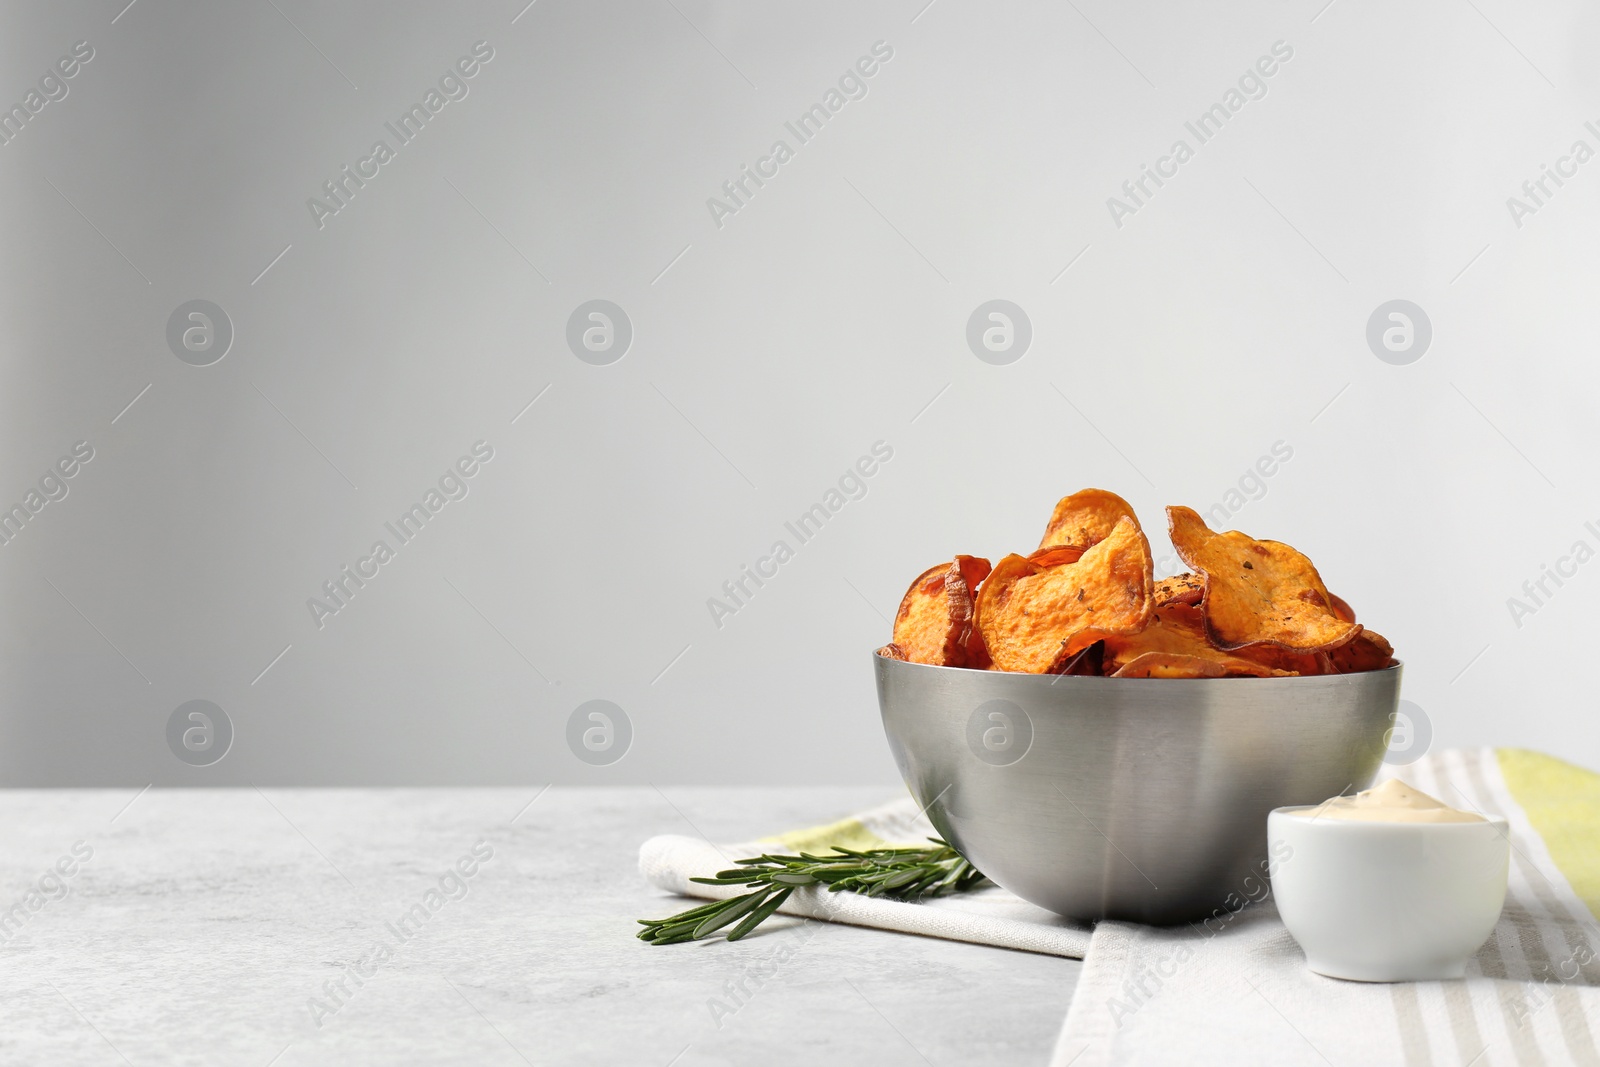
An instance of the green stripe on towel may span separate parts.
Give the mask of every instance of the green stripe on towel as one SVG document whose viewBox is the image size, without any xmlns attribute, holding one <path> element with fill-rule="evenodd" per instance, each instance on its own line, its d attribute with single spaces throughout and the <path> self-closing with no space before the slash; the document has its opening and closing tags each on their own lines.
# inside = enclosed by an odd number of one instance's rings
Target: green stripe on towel
<svg viewBox="0 0 1600 1067">
<path fill-rule="evenodd" d="M 1564 874 L 1575 893 L 1595 916 L 1600 918 L 1600 823 L 1595 814 L 1600 811 L 1600 775 L 1550 756 L 1522 749 L 1497 749 L 1500 770 L 1507 787 L 1545 843 L 1550 856 Z"/>
<path fill-rule="evenodd" d="M 885 847 L 888 843 L 868 830 L 859 818 L 851 817 L 830 824 L 778 835 L 776 840 L 790 851 L 818 854 L 838 848 L 865 850 Z"/>
</svg>

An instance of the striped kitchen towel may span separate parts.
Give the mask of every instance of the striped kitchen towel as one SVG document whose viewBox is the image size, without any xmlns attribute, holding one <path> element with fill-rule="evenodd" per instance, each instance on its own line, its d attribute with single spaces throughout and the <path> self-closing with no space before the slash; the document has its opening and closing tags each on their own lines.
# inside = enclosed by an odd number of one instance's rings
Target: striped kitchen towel
<svg viewBox="0 0 1600 1067">
<path fill-rule="evenodd" d="M 813 886 L 795 891 L 780 909 L 781 913 L 1082 959 L 1090 938 L 1089 926 L 1060 918 L 995 886 L 915 904 L 847 892 L 831 893 Z M 768 852 L 824 852 L 835 846 L 855 849 L 923 845 L 937 832 L 908 796 L 835 823 L 749 842 L 716 846 L 699 838 L 669 835 L 651 838 L 640 848 L 640 871 L 652 885 L 669 892 L 716 899 L 741 894 L 741 886 L 709 886 L 688 881 L 692 876 L 708 876 L 742 858 Z"/>
<path fill-rule="evenodd" d="M 1162 929 L 1117 922 L 1099 923 L 1053 1056 L 1054 1067 L 1147 1063 L 1182 1063 L 1236 1067 L 1247 1049 L 1260 1062 L 1287 1065 L 1403 1063 L 1415 1067 L 1449 1064 L 1600 1064 L 1600 809 L 1600 776 L 1535 752 L 1486 748 L 1443 752 L 1386 772 L 1456 807 L 1507 817 L 1512 845 L 1508 898 L 1499 923 L 1462 980 L 1383 984 L 1340 981 L 1313 974 L 1269 901 L 1200 926 Z"/>
</svg>

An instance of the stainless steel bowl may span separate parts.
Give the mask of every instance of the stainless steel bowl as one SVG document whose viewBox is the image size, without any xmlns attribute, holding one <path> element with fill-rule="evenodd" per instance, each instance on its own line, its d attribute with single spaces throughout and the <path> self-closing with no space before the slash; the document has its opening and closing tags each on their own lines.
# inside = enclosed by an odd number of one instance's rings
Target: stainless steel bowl
<svg viewBox="0 0 1600 1067">
<path fill-rule="evenodd" d="M 1312 803 L 1369 784 L 1381 761 L 1398 702 L 1402 666 L 1356 674 L 1283 678 L 1147 679 L 1028 675 L 930 666 L 873 656 L 883 724 L 903 779 L 942 836 L 998 884 L 1031 902 L 1074 920 L 1117 918 L 1161 925 L 1194 920 L 1258 897 L 1264 889 L 1267 853 L 1266 817 L 1273 808 Z"/>
</svg>

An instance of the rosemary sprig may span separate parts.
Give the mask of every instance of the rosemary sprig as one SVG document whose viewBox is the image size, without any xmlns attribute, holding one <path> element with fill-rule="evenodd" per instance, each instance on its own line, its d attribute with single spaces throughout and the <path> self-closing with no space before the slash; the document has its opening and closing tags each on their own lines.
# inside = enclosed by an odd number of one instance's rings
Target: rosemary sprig
<svg viewBox="0 0 1600 1067">
<path fill-rule="evenodd" d="M 848 891 L 908 901 L 970 890 L 986 882 L 985 876 L 945 842 L 931 837 L 934 847 L 886 848 L 860 851 L 836 848 L 833 855 L 765 855 L 736 861 L 739 866 L 718 872 L 714 877 L 696 877 L 689 880 L 708 885 L 749 885 L 752 891 L 739 896 L 704 904 L 662 919 L 637 920 L 644 928 L 636 935 L 650 944 L 666 945 L 704 938 L 736 922 L 726 940 L 738 941 L 774 913 L 797 887 L 825 884 L 830 892 Z"/>
</svg>

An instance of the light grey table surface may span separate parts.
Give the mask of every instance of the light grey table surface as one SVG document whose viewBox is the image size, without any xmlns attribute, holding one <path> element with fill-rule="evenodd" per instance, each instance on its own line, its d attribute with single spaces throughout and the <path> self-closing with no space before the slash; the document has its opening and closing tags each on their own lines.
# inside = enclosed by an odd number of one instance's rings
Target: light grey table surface
<svg viewBox="0 0 1600 1067">
<path fill-rule="evenodd" d="M 1077 961 L 832 924 L 783 925 L 746 941 L 650 947 L 633 937 L 634 919 L 677 911 L 683 902 L 646 886 L 635 869 L 638 844 L 655 833 L 685 833 L 732 841 L 825 821 L 889 798 L 882 789 L 552 788 L 539 796 L 537 789 L 0 791 L 1 1064 L 195 1064 L 252 1067 L 382 1063 L 707 1065 L 712 1064 L 1021 1064 L 1045 1062 L 1082 966 Z M 402 941 L 389 927 L 420 904 Z M 735 999 L 726 985 L 743 979 L 751 995 Z"/>
</svg>

